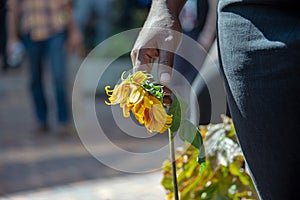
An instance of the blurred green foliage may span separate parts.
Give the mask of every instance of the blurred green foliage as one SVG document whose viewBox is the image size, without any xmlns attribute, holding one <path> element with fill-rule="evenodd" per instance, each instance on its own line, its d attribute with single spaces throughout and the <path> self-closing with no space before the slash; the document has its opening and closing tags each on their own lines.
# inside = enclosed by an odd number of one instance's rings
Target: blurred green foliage
<svg viewBox="0 0 300 200">
<path fill-rule="evenodd" d="M 244 199 L 259 199 L 251 179 L 246 170 L 245 163 L 240 147 L 235 136 L 235 130 L 231 121 L 228 117 L 222 116 L 223 120 L 223 123 L 201 127 L 200 131 L 204 141 L 206 152 L 206 167 L 203 172 L 200 173 L 200 166 L 197 161 L 199 150 L 191 145 L 184 147 L 186 148 L 177 150 L 176 166 L 180 197 L 181 200 L 198 200 L 202 199 L 217 200 L 231 199 L 235 200 Z M 163 165 L 163 178 L 161 182 L 166 191 L 167 199 L 169 200 L 173 199 L 172 171 L 170 161 L 165 161 Z"/>
</svg>

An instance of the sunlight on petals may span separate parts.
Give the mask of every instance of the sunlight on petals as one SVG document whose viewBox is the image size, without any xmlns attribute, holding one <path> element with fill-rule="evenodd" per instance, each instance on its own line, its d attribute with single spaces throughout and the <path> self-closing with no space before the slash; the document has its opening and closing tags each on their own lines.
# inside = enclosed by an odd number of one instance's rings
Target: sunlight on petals
<svg viewBox="0 0 300 200">
<path fill-rule="evenodd" d="M 109 105 L 113 105 L 120 104 L 120 106 L 123 110 L 123 116 L 127 119 L 130 115 L 130 111 L 140 124 L 144 124 L 149 134 L 155 132 L 164 133 L 171 126 L 172 120 L 172 116 L 167 114 L 163 105 L 162 101 L 157 98 L 153 96 L 147 91 L 143 87 L 143 85 L 151 76 L 140 71 L 132 75 L 130 75 L 119 84 L 116 85 L 112 91 L 109 86 L 105 86 L 106 93 L 108 97 L 109 102 L 104 102 Z"/>
</svg>

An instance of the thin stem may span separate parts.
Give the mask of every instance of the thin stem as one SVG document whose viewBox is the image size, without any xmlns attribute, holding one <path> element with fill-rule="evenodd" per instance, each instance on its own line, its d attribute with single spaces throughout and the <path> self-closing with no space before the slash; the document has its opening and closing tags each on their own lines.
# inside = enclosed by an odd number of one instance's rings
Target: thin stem
<svg viewBox="0 0 300 200">
<path fill-rule="evenodd" d="M 169 128 L 168 130 L 169 136 L 170 152 L 172 168 L 173 184 L 173 188 L 175 200 L 179 200 L 178 193 L 178 188 L 176 172 L 176 165 L 175 158 L 174 141 L 174 134 Z"/>
</svg>

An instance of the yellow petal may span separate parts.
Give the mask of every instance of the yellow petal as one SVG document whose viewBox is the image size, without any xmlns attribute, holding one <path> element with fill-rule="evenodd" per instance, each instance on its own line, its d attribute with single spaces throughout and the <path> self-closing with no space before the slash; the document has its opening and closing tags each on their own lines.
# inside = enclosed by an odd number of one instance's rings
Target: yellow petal
<svg viewBox="0 0 300 200">
<path fill-rule="evenodd" d="M 145 107 L 143 106 L 143 102 L 141 102 L 139 103 L 134 105 L 132 109 L 132 111 L 135 117 L 138 121 L 140 124 L 144 124 L 144 117 Z"/>
<path fill-rule="evenodd" d="M 111 87 L 109 86 L 107 86 L 105 87 L 107 95 L 109 96 L 108 100 L 110 101 L 109 103 L 114 105 L 115 104 L 119 103 L 119 97 L 120 89 L 119 85 L 116 85 L 114 89 L 112 90 L 108 89 Z"/>
<path fill-rule="evenodd" d="M 135 74 L 133 74 L 132 78 L 132 82 L 139 85 L 143 84 L 147 78 L 147 75 L 144 73 L 140 71 L 136 72 Z"/>
<path fill-rule="evenodd" d="M 152 96 L 150 95 L 145 95 L 144 100 L 144 105 L 146 108 L 150 108 L 152 106 L 153 102 L 150 98 Z"/>
<path fill-rule="evenodd" d="M 126 104 L 123 106 L 123 115 L 126 119 L 127 118 L 130 116 L 130 111 L 129 113 L 130 109 Z"/>
<path fill-rule="evenodd" d="M 153 103 L 149 109 L 149 111 L 144 116 L 145 122 L 145 126 L 150 133 L 153 132 L 158 132 L 163 133 L 169 128 L 171 123 L 172 123 L 172 117 L 166 113 L 166 112 L 160 101 L 154 97 L 150 96 L 149 95 L 149 100 L 150 98 L 153 102 Z"/>
<path fill-rule="evenodd" d="M 135 87 L 131 86 L 131 92 L 129 98 L 129 102 L 133 104 L 137 104 L 138 103 L 143 99 L 145 94 L 145 90 L 141 87 Z"/>
<path fill-rule="evenodd" d="M 129 83 L 123 83 L 121 88 L 120 91 L 121 91 L 119 95 L 120 100 L 120 104 L 126 104 L 127 102 L 127 100 L 130 94 L 131 89 Z"/>
<path fill-rule="evenodd" d="M 105 90 L 107 94 L 113 92 L 113 90 L 110 90 L 110 86 L 106 86 L 105 89 Z"/>
<path fill-rule="evenodd" d="M 105 104 L 108 105 L 113 105 L 109 102 L 105 101 Z"/>
</svg>

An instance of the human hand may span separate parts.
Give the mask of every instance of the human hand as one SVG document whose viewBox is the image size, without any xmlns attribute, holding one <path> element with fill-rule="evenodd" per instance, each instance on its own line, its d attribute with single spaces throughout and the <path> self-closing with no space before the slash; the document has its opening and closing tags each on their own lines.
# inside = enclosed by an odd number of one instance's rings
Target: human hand
<svg viewBox="0 0 300 200">
<path fill-rule="evenodd" d="M 174 53 L 177 49 L 181 41 L 182 35 L 182 29 L 177 14 L 173 14 L 169 11 L 168 6 L 157 2 L 153 3 L 147 19 L 142 29 L 139 34 L 131 53 L 131 57 L 133 66 L 133 71 L 144 71 L 150 74 L 152 69 L 153 64 L 156 59 L 158 60 L 158 76 L 159 82 L 163 85 L 168 85 L 171 80 L 172 69 L 174 61 Z"/>
</svg>

